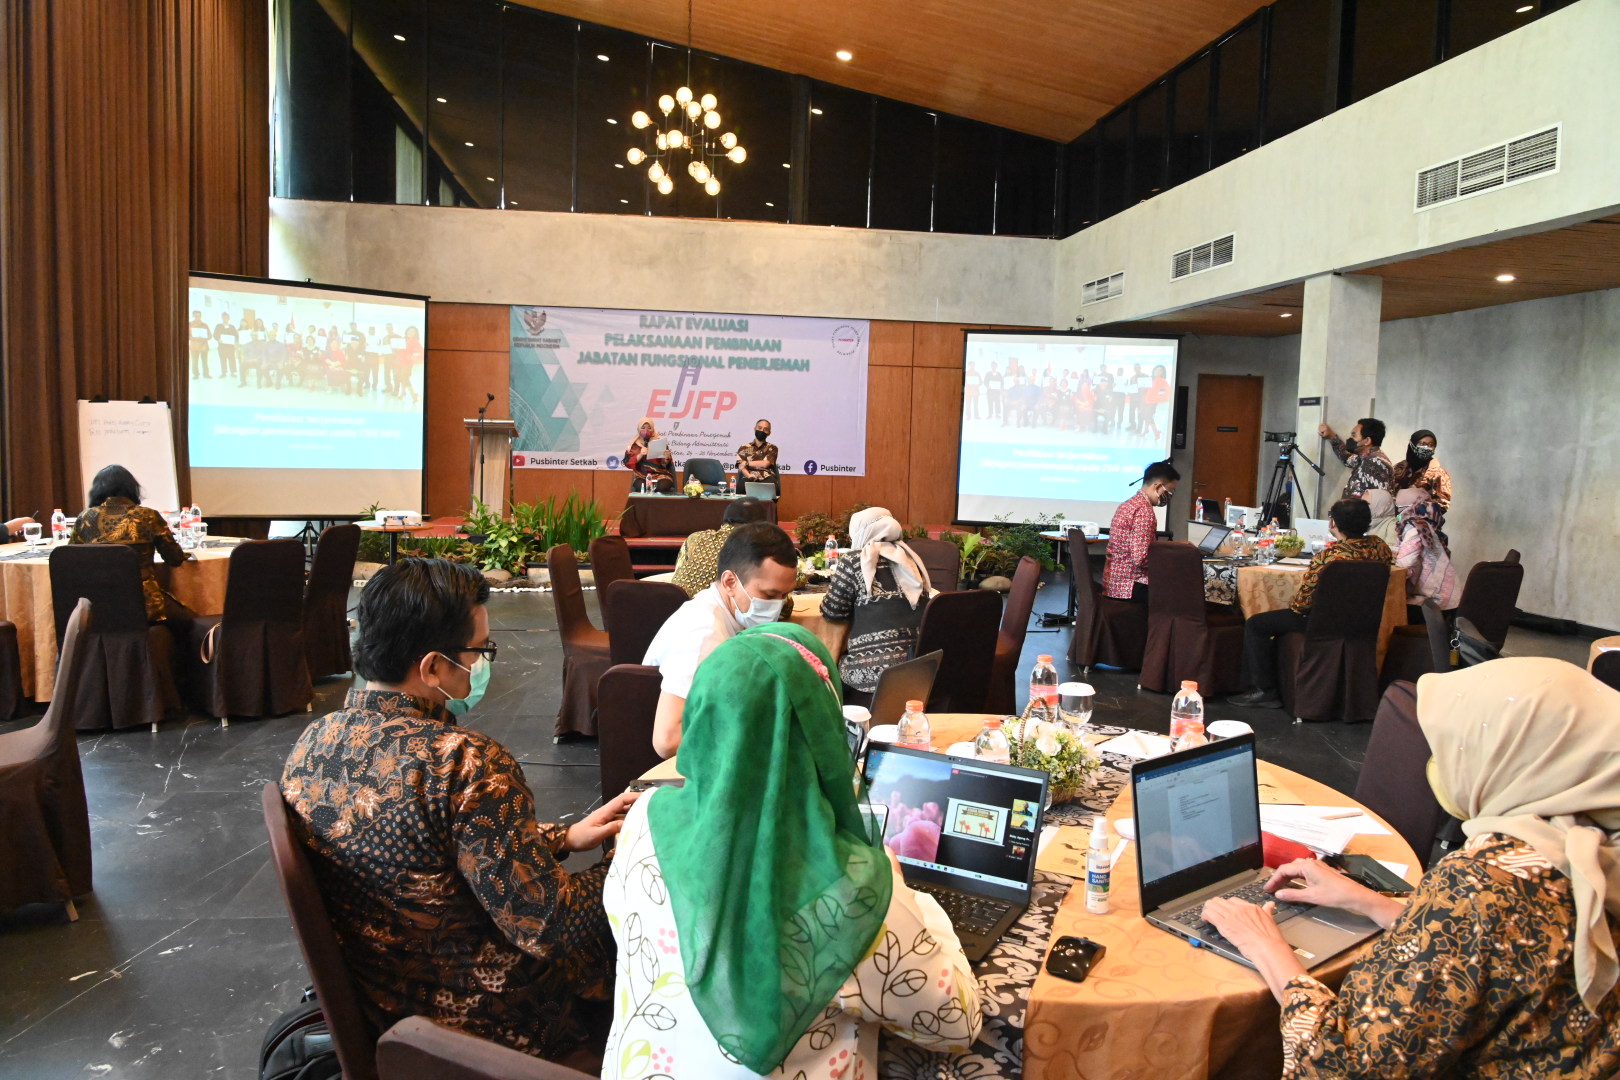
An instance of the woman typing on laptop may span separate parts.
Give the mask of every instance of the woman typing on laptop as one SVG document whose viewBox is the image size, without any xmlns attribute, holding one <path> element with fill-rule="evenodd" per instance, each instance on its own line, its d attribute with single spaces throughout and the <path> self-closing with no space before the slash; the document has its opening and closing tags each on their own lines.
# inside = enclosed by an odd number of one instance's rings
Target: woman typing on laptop
<svg viewBox="0 0 1620 1080">
<path fill-rule="evenodd" d="M 1429 779 L 1441 806 L 1462 821 L 1468 843 L 1434 863 L 1405 904 L 1366 889 L 1313 860 L 1298 860 L 1279 868 L 1265 887 L 1279 899 L 1351 909 L 1388 928 L 1365 958 L 1350 970 L 1337 994 L 1308 975 L 1265 908 L 1227 898 L 1206 903 L 1202 916 L 1256 965 L 1281 1004 L 1284 1077 L 1610 1077 L 1620 1070 L 1620 994 L 1617 990 L 1616 917 L 1620 917 L 1620 760 L 1612 734 L 1620 695 L 1569 663 L 1543 658 L 1513 658 L 1419 680 L 1416 713 L 1432 752 Z"/>
</svg>

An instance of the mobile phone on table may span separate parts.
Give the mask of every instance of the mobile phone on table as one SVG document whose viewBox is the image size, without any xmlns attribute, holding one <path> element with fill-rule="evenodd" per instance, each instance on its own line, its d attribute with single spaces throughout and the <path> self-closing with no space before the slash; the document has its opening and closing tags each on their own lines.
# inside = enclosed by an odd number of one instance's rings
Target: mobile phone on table
<svg viewBox="0 0 1620 1080">
<path fill-rule="evenodd" d="M 1055 942 L 1046 960 L 1046 971 L 1057 977 L 1076 982 L 1082 982 L 1105 954 L 1107 949 L 1102 945 L 1087 938 L 1075 936 L 1063 936 Z"/>
<path fill-rule="evenodd" d="M 1411 885 L 1377 860 L 1369 856 L 1360 854 L 1328 854 L 1321 859 L 1324 863 L 1344 873 L 1353 880 L 1377 892 L 1388 894 L 1403 895 L 1411 893 L 1414 889 Z"/>
</svg>

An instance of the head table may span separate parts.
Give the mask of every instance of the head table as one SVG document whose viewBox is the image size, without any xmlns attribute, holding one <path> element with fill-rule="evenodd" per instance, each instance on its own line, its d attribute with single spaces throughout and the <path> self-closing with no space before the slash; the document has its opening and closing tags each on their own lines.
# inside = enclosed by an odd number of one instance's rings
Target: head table
<svg viewBox="0 0 1620 1080">
<path fill-rule="evenodd" d="M 23 694 L 39 702 L 49 701 L 54 694 L 57 659 L 57 639 L 47 550 L 36 556 L 26 556 L 27 544 L 0 545 L 0 617 L 17 625 Z M 158 566 L 158 578 L 173 597 L 197 615 L 222 614 L 230 556 L 235 546 L 220 539 L 219 544 L 191 552 L 191 559 L 176 567 Z"/>
<path fill-rule="evenodd" d="M 1276 1078 L 1282 1068 L 1277 1004 L 1257 973 L 1153 928 L 1140 917 L 1135 849 L 1128 845 L 1113 871 L 1110 913 L 1097 916 L 1086 911 L 1083 882 L 1077 880 L 1052 918 L 1051 941 L 1065 935 L 1085 936 L 1106 946 L 1106 954 L 1083 984 L 1057 979 L 1041 969 L 1028 988 L 1024 1023 L 1023 1076 L 1028 1080 L 1087 1080 L 1128 1077 L 1221 1078 Z M 1056 806 L 1049 818 L 1074 823 L 1097 811 L 1113 821 L 1130 818 L 1129 759 L 1108 755 L 1078 803 Z M 1262 761 L 1259 780 L 1285 787 L 1309 805 L 1357 807 L 1355 800 L 1302 775 Z M 1408 881 L 1416 881 L 1417 859 L 1408 845 L 1393 830 L 1387 835 L 1356 835 L 1348 850 L 1409 866 Z M 930 717 L 935 750 L 972 739 L 982 726 L 983 714 L 937 714 Z M 1370 945 L 1364 944 L 1312 970 L 1313 975 L 1334 987 Z M 648 771 L 647 779 L 680 775 L 674 758 Z M 1127 729 L 1105 725 L 1094 715 L 1091 727 L 1100 737 L 1121 734 Z"/>
</svg>

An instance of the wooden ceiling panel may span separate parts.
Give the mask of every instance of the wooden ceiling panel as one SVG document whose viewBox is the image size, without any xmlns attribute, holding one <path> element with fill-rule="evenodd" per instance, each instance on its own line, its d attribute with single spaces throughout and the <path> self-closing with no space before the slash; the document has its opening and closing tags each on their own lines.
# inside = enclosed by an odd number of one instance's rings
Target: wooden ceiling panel
<svg viewBox="0 0 1620 1080">
<path fill-rule="evenodd" d="M 1355 272 L 1383 278 L 1382 320 L 1386 321 L 1435 315 L 1548 297 L 1620 288 L 1620 215 L 1557 229 L 1403 260 Z M 1250 336 L 1279 336 L 1298 332 L 1303 300 L 1303 283 L 1297 283 L 1112 326 L 1116 329 L 1131 327 L 1187 333 Z M 1498 274 L 1514 274 L 1513 282 L 1497 282 Z"/>
<path fill-rule="evenodd" d="M 908 4 L 867 0 L 764 0 L 693 0 L 691 43 L 698 49 L 1062 141 L 1081 134 L 1106 113 L 1259 8 L 1259 0 L 1156 0 L 1122 4 L 1114 0 L 1027 0 L 1009 5 L 973 0 L 917 0 Z M 530 6 L 676 43 L 687 42 L 687 7 L 685 0 L 519 0 Z M 840 62 L 834 54 L 842 48 L 854 53 L 852 62 Z"/>
</svg>

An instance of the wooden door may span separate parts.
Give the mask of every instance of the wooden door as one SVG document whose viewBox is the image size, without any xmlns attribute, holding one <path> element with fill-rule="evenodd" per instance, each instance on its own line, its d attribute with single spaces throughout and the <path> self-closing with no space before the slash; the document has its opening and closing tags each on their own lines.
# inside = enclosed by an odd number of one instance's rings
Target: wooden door
<svg viewBox="0 0 1620 1080">
<path fill-rule="evenodd" d="M 1236 505 L 1255 506 L 1258 495 L 1257 478 L 1260 445 L 1263 390 L 1263 377 L 1201 374 L 1198 378 L 1192 494 L 1196 498 L 1229 499 Z"/>
</svg>

